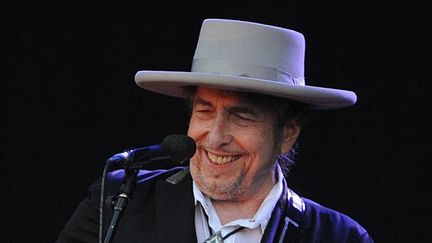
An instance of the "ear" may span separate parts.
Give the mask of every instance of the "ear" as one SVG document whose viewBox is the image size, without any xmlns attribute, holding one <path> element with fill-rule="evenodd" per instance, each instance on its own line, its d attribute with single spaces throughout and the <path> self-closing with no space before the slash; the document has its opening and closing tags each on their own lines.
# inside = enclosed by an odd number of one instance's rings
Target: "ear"
<svg viewBox="0 0 432 243">
<path fill-rule="evenodd" d="M 280 150 L 281 148 L 281 153 L 288 153 L 296 141 L 299 135 L 301 130 L 300 126 L 296 120 L 292 120 L 287 122 L 286 122 L 283 128 L 281 145 Z"/>
</svg>

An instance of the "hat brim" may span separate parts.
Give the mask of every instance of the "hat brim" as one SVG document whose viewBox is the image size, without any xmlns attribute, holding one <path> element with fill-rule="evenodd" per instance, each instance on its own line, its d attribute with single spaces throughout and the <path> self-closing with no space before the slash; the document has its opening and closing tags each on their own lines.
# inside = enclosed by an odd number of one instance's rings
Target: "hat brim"
<svg viewBox="0 0 432 243">
<path fill-rule="evenodd" d="M 261 79 L 226 75 L 192 72 L 162 71 L 138 71 L 135 76 L 135 82 L 143 89 L 162 94 L 175 97 L 184 98 L 183 88 L 187 86 L 200 86 L 228 90 L 244 92 L 259 93 L 288 99 L 312 105 L 312 109 L 333 109 L 345 107 L 355 104 L 357 98 L 355 93 L 351 91 L 337 89 L 303 85 L 296 85 Z"/>
</svg>

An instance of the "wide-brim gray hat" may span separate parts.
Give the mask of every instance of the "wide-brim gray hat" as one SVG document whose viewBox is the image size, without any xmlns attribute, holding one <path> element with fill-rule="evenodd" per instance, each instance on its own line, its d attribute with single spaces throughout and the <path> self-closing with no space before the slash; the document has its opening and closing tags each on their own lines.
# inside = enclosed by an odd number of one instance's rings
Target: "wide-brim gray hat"
<svg viewBox="0 0 432 243">
<path fill-rule="evenodd" d="M 301 33 L 291 30 L 273 26 L 244 21 L 220 19 L 205 19 L 202 25 L 192 65 L 191 72 L 167 71 L 138 71 L 135 76 L 135 81 L 141 88 L 158 93 L 176 97 L 184 98 L 183 86 L 200 86 L 228 90 L 266 94 L 309 104 L 315 109 L 334 109 L 353 105 L 356 101 L 356 94 L 351 91 L 306 85 L 304 77 L 304 64 L 305 40 Z"/>
</svg>

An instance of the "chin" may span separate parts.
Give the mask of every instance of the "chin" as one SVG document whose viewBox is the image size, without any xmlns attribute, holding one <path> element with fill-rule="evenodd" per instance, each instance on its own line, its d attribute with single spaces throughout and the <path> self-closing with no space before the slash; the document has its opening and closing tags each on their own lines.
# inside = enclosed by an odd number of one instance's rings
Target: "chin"
<svg viewBox="0 0 432 243">
<path fill-rule="evenodd" d="M 237 179 L 237 180 L 233 182 L 227 184 L 225 179 L 222 184 L 220 179 L 215 179 L 210 181 L 204 176 L 199 176 L 195 182 L 200 190 L 206 195 L 212 199 L 217 200 L 234 200 L 242 195 L 242 191 L 240 185 L 241 180 Z"/>
</svg>

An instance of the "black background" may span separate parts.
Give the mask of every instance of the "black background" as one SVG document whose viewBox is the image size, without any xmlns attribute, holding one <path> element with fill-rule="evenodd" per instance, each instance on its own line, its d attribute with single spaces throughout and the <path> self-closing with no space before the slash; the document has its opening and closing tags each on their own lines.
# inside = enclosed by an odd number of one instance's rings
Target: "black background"
<svg viewBox="0 0 432 243">
<path fill-rule="evenodd" d="M 3 1 L 0 7 L 2 11 L 2 51 L 1 92 L 2 105 L 1 216 L 0 236 L 2 242 L 52 242 L 87 191 L 88 185 L 101 175 L 104 161 L 111 155 L 129 147 L 157 144 L 168 134 L 186 132 L 187 124 L 182 101 L 140 90 L 134 83 L 134 75 L 139 70 L 189 70 L 202 20 L 206 18 L 227 18 L 253 21 L 294 29 L 303 33 L 306 39 L 306 75 L 307 84 L 353 90 L 358 94 L 358 103 L 353 107 L 333 111 L 317 112 L 302 134 L 301 151 L 289 182 L 298 193 L 345 213 L 359 221 L 378 242 L 426 242 L 426 232 L 430 231 L 431 221 L 429 205 L 430 190 L 429 173 L 425 167 L 430 158 L 431 142 L 429 128 L 431 68 L 425 64 L 429 57 L 426 37 L 432 26 L 423 18 L 427 10 L 413 1 L 338 1 L 286 1 L 282 4 L 269 1 L 254 5 L 247 1 L 225 4 L 214 1 L 158 1 L 152 4 L 145 1 L 126 4 L 122 1 L 83 1 L 33 2 Z"/>
</svg>

